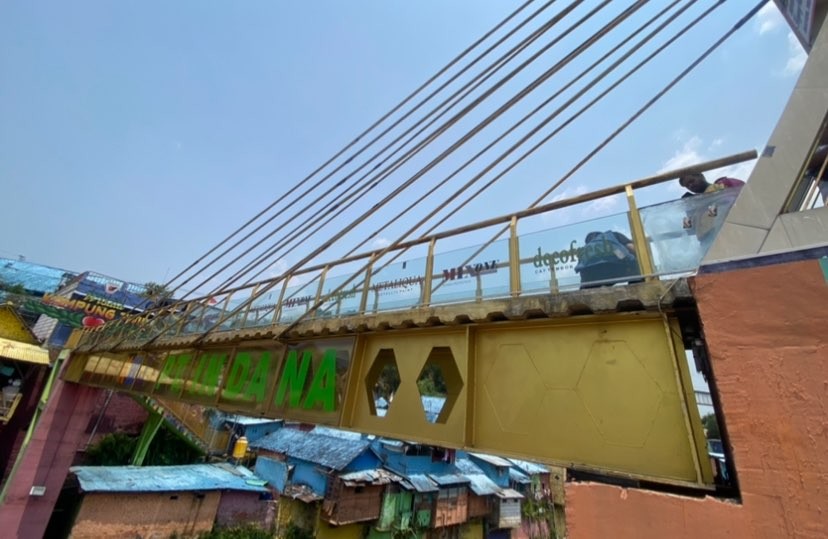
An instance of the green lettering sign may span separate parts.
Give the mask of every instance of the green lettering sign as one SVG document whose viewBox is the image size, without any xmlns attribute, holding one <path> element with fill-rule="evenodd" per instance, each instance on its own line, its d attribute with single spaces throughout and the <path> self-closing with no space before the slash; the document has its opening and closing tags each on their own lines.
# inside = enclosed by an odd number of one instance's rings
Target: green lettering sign
<svg viewBox="0 0 828 539">
<path fill-rule="evenodd" d="M 159 388 L 165 380 L 164 379 L 170 380 L 170 391 L 177 393 L 181 391 L 184 381 L 183 375 L 192 358 L 192 354 L 188 352 L 177 354 L 169 354 L 166 359 L 162 372 L 156 383 L 155 389 Z"/>
<path fill-rule="evenodd" d="M 277 407 L 283 405 L 286 392 L 289 390 L 289 407 L 295 407 L 299 406 L 300 401 L 312 356 L 309 350 L 304 350 L 301 365 L 297 365 L 298 355 L 296 350 L 290 350 L 287 356 L 279 384 L 274 401 Z"/>
<path fill-rule="evenodd" d="M 229 398 L 235 398 L 239 397 L 248 379 L 248 375 L 251 361 L 251 357 L 249 352 L 238 352 L 235 356 L 231 370 L 228 376 L 227 382 L 223 391 L 223 396 Z M 263 355 L 269 355 L 266 351 Z"/>
<path fill-rule="evenodd" d="M 303 405 L 304 409 L 313 409 L 316 403 L 321 403 L 323 411 L 330 412 L 335 410 L 336 368 L 336 350 L 330 349 L 325 352 L 320 365 L 315 373 Z"/>
<path fill-rule="evenodd" d="M 224 352 L 220 353 L 216 353 L 208 355 L 207 366 L 200 383 L 197 387 L 199 392 L 206 396 L 211 396 L 215 395 L 218 389 L 219 381 L 227 360 L 227 354 Z"/>
<path fill-rule="evenodd" d="M 267 377 L 270 366 L 270 353 L 263 353 L 250 380 L 244 393 L 246 397 L 251 398 L 257 403 L 263 401 L 267 387 Z"/>
</svg>

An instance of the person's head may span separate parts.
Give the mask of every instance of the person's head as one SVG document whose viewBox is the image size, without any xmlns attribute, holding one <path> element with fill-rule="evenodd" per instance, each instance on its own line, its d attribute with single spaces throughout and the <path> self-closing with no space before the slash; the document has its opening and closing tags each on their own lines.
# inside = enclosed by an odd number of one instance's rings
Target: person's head
<svg viewBox="0 0 828 539">
<path fill-rule="evenodd" d="M 697 194 L 704 193 L 710 184 L 706 180 L 704 175 L 699 172 L 694 173 L 689 173 L 684 175 L 679 178 L 679 182 L 682 187 L 684 187 L 690 191 Z"/>
</svg>

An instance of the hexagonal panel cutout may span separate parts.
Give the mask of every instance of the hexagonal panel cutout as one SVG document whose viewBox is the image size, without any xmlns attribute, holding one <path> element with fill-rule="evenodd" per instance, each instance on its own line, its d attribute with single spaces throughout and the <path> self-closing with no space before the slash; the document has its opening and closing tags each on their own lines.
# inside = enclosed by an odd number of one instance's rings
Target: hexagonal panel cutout
<svg viewBox="0 0 828 539">
<path fill-rule="evenodd" d="M 381 349 L 377 354 L 365 378 L 365 385 L 371 414 L 378 417 L 384 417 L 387 413 L 401 382 L 395 356 L 393 349 Z"/>
<path fill-rule="evenodd" d="M 433 347 L 417 379 L 417 385 L 426 420 L 431 423 L 445 424 L 463 387 L 463 380 L 449 347 Z"/>
</svg>

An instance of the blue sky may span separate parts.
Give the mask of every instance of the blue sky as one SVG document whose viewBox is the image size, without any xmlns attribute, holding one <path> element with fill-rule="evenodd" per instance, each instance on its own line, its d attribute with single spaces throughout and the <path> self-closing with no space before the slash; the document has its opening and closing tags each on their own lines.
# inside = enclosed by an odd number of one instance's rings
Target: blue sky
<svg viewBox="0 0 828 539">
<path fill-rule="evenodd" d="M 134 282 L 165 281 L 319 165 L 520 4 L 520 2 L 359 0 L 352 1 L 140 2 L 36 2 L 13 0 L 0 7 L 0 179 L 5 197 L 0 217 L 0 255 L 76 270 L 90 269 Z M 748 25 L 548 199 L 561 198 L 696 162 L 763 146 L 783 109 L 805 57 L 772 3 Z M 535 154 L 445 225 L 453 227 L 524 208 L 741 16 L 753 2 L 726 2 L 718 11 L 611 96 Z M 581 63 L 573 63 L 539 90 L 543 98 L 597 56 L 590 51 Z M 586 27 L 551 52 L 544 69 L 585 37 Z M 677 197 L 677 186 L 665 186 L 643 194 L 644 203 Z M 434 171 L 434 183 L 473 152 L 467 150 Z M 369 246 L 383 245 L 405 229 L 402 223 L 372 239 Z M 583 211 L 623 211 L 622 201 L 614 199 Z M 613 2 L 609 13 L 596 18 L 604 22 L 631 2 Z M 274 265 L 275 272 L 302 257 L 298 250 Z M 503 90 L 504 97 L 531 79 L 527 73 Z M 380 222 L 399 211 L 401 202 L 379 213 Z M 424 156 L 399 172 L 411 174 L 428 159 Z M 742 166 L 726 172 L 747 179 L 750 167 Z M 353 231 L 351 245 L 375 224 Z M 701 0 L 688 13 L 710 6 L 712 0 Z M 535 101 L 515 106 L 515 113 L 525 113 Z M 659 1 L 641 11 L 653 15 Z M 492 134 L 511 122 L 494 123 Z"/>
</svg>

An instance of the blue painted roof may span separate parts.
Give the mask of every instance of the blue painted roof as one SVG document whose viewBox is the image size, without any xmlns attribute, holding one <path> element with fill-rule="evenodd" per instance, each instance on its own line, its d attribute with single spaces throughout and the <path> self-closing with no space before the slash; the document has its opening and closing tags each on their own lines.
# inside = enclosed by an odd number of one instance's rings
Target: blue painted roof
<svg viewBox="0 0 828 539">
<path fill-rule="evenodd" d="M 548 468 L 542 465 L 537 463 L 514 458 L 510 458 L 509 461 L 517 468 L 526 474 L 531 475 L 547 473 L 550 472 Z"/>
<path fill-rule="evenodd" d="M 357 440 L 331 436 L 312 432 L 306 432 L 294 429 L 283 428 L 278 431 L 268 435 L 250 444 L 252 449 L 262 449 L 321 465 L 336 470 L 342 470 L 370 447 L 370 440 Z"/>
<path fill-rule="evenodd" d="M 23 261 L 0 258 L 0 281 L 12 285 L 22 285 L 28 292 L 40 294 L 55 292 L 64 282 L 64 278 L 70 279 L 78 275 L 78 273 Z"/>
<path fill-rule="evenodd" d="M 430 478 L 441 487 L 464 484 L 468 484 L 469 480 L 466 476 L 458 473 L 447 473 L 445 474 L 429 474 Z"/>
<path fill-rule="evenodd" d="M 343 430 L 325 426 L 317 425 L 312 431 L 312 433 L 325 435 L 333 437 L 355 440 L 367 439 L 372 440 L 374 436 L 366 436 L 361 433 Z"/>
<path fill-rule="evenodd" d="M 480 453 L 471 452 L 468 454 L 472 457 L 496 467 L 502 467 L 507 468 L 512 467 L 513 464 L 508 460 L 504 458 L 492 455 Z"/>
<path fill-rule="evenodd" d="M 244 416 L 240 415 L 228 415 L 223 418 L 224 423 L 232 423 L 243 426 L 250 426 L 266 424 L 283 423 L 283 419 L 276 419 Z"/>
<path fill-rule="evenodd" d="M 421 474 L 412 474 L 404 476 L 403 486 L 422 493 L 436 492 L 439 491 L 439 487 L 427 475 Z"/>
<path fill-rule="evenodd" d="M 163 492 L 188 491 L 227 490 L 259 492 L 268 492 L 264 486 L 265 482 L 243 467 L 221 463 L 168 466 L 76 466 L 69 469 L 78 477 L 81 490 L 85 492 Z"/>
<path fill-rule="evenodd" d="M 489 478 L 474 462 L 467 458 L 460 457 L 456 459 L 455 464 L 459 472 L 469 479 L 469 487 L 473 493 L 480 496 L 495 495 L 501 498 L 523 498 L 523 496 L 511 489 L 501 487 Z"/>
<path fill-rule="evenodd" d="M 530 484 L 531 480 L 528 476 L 523 473 L 515 468 L 509 468 L 509 475 L 510 481 L 522 484 Z"/>
</svg>

